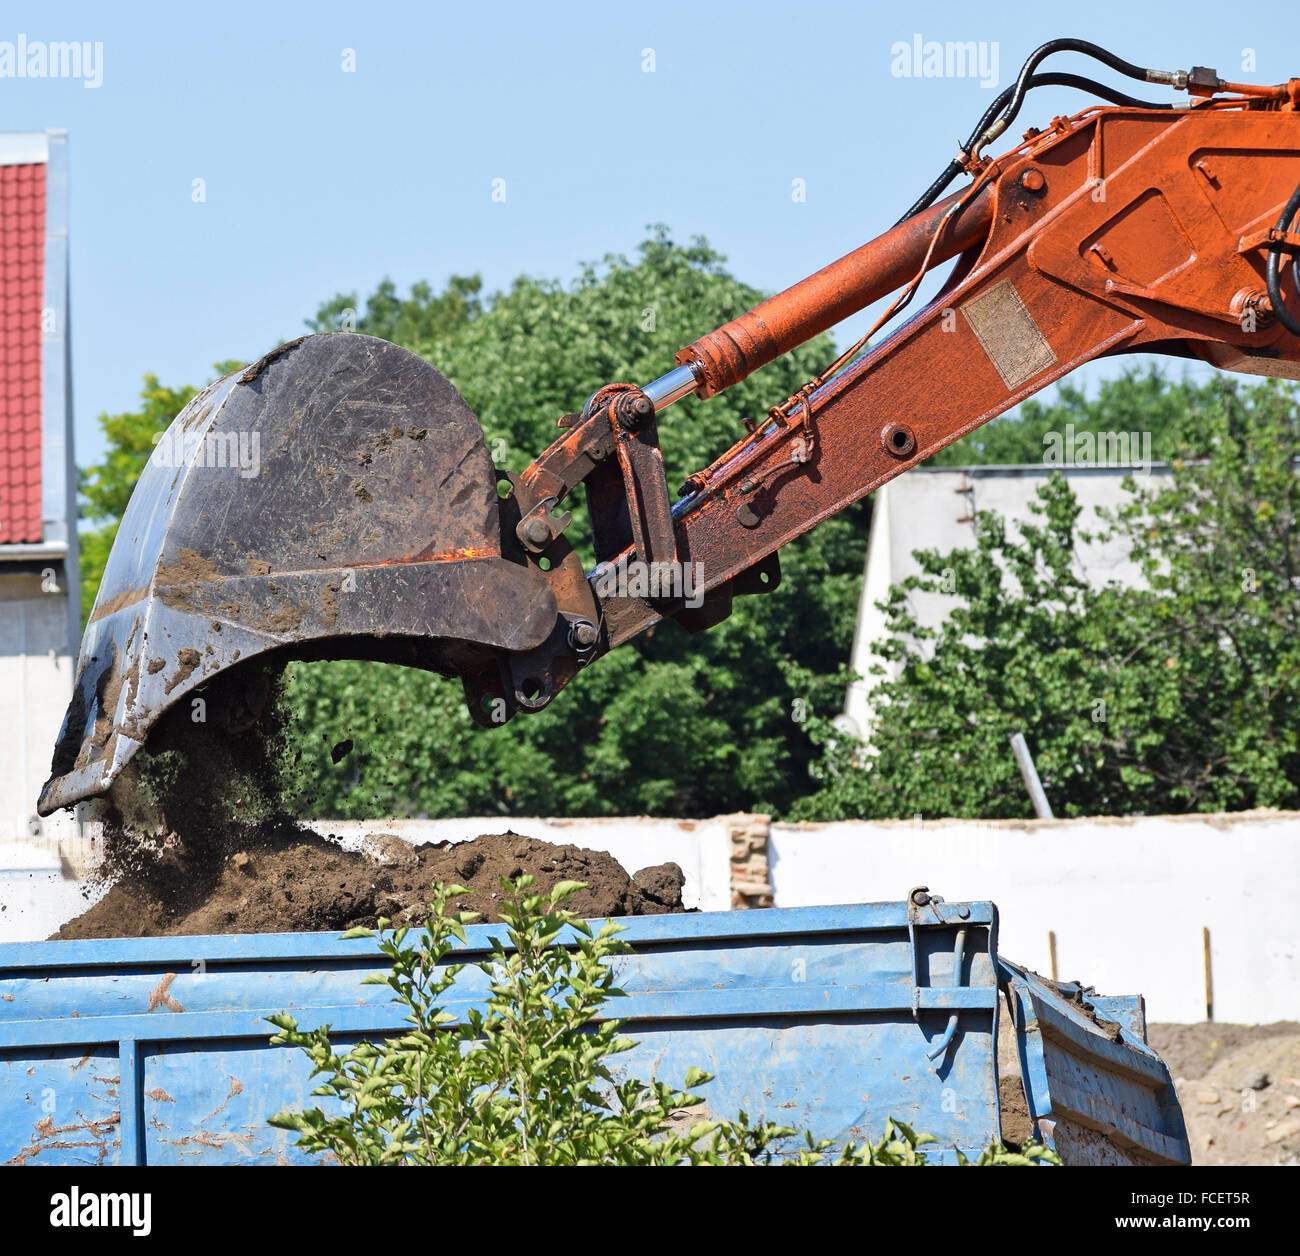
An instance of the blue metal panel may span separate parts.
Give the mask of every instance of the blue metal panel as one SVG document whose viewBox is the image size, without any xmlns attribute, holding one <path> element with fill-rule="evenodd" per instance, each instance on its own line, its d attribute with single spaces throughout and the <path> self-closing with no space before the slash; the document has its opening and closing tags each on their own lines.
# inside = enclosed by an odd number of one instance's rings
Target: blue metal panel
<svg viewBox="0 0 1300 1256">
<path fill-rule="evenodd" d="M 1140 999 L 1103 999 L 1074 985 L 1058 985 L 1003 960 L 1030 1115 L 1040 1138 L 1058 1151 L 1068 1163 L 1101 1164 L 1190 1164 L 1190 1148 L 1182 1115 L 1168 1068 L 1132 1028 L 1140 1014 Z M 1101 1026 L 1080 1002 L 1085 998 L 1110 1024 Z"/>
<path fill-rule="evenodd" d="M 617 981 L 628 995 L 611 1006 L 639 1045 L 616 1062 L 626 1072 L 679 1084 L 692 1065 L 719 1075 L 704 1095 L 711 1111 L 779 1121 L 839 1139 L 868 1137 L 895 1115 L 937 1135 L 946 1148 L 977 1152 L 997 1134 L 994 1036 L 997 988 L 990 942 L 996 913 L 990 904 L 939 905 L 910 942 L 907 904 L 892 903 L 776 911 L 633 918 L 623 923 L 635 953 L 616 959 Z M 387 987 L 362 985 L 363 976 L 382 969 L 372 942 L 310 933 L 0 945 L 0 1050 L 12 1070 L 35 1060 L 64 1070 L 58 1084 L 67 1089 L 66 1062 L 77 1052 L 104 1050 L 123 1105 L 95 1116 L 116 1121 L 109 1158 L 126 1163 L 275 1163 L 300 1159 L 288 1135 L 265 1125 L 273 1111 L 310 1103 L 309 1067 L 302 1053 L 268 1046 L 269 1014 L 287 1009 L 306 1026 L 328 1023 L 342 1041 L 393 1031 L 402 1023 Z M 22 1157 L 34 1124 L 26 1111 L 0 1117 L 0 1160 Z M 460 1013 L 486 996 L 486 975 L 466 967 L 448 1009 Z M 457 960 L 472 960 L 488 951 L 501 926 L 474 926 Z M 954 1044 L 933 1062 L 925 1058 L 955 1014 L 961 1026 Z M 38 1156 L 46 1164 L 85 1156 L 82 1152 L 45 1144 Z M 973 938 L 956 974 L 951 923 Z"/>
<path fill-rule="evenodd" d="M 120 1163 L 119 1059 L 116 1041 L 97 1048 L 34 1049 L 5 1055 L 0 1061 L 0 1164 L 54 1164 L 84 1166 Z"/>
</svg>

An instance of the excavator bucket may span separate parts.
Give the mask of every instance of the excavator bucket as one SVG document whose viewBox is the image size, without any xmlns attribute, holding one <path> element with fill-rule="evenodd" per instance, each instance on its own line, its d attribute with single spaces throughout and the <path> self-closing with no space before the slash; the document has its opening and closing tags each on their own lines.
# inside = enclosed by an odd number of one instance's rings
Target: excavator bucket
<svg viewBox="0 0 1300 1256">
<path fill-rule="evenodd" d="M 464 677 L 489 669 L 504 654 L 532 650 L 554 631 L 557 619 L 555 595 L 537 568 L 502 556 L 497 474 L 474 414 L 450 383 L 420 357 L 384 341 L 351 333 L 303 337 L 210 386 L 178 415 L 155 449 L 126 509 L 83 640 L 75 688 L 38 806 L 42 815 L 106 792 L 167 710 L 185 702 L 206 720 L 238 720 L 239 712 L 200 709 L 194 691 L 229 669 L 286 658 L 359 658 L 401 662 Z"/>
</svg>

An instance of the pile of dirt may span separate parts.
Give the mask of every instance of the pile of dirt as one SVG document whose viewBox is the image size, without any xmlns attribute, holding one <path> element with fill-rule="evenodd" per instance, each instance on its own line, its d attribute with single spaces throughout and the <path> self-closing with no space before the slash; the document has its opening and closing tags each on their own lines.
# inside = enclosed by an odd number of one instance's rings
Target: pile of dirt
<svg viewBox="0 0 1300 1256">
<path fill-rule="evenodd" d="M 461 884 L 471 892 L 456 900 L 456 910 L 478 912 L 484 921 L 498 920 L 504 880 L 531 874 L 536 893 L 564 880 L 586 885 L 564 905 L 582 916 L 595 918 L 682 912 L 683 872 L 672 863 L 629 874 L 611 855 L 570 845 L 557 846 L 510 832 L 414 847 L 392 834 L 371 833 L 356 852 L 305 828 L 290 817 L 302 813 L 301 753 L 282 703 L 283 679 L 278 663 L 231 667 L 202 687 L 201 719 L 189 703 L 167 713 L 100 805 L 104 837 L 103 860 L 87 896 L 109 886 L 96 903 L 53 935 L 61 939 L 337 930 L 374 925 L 380 916 L 402 924 L 424 921 L 434 884 Z"/>
<path fill-rule="evenodd" d="M 582 916 L 598 918 L 682 912 L 683 874 L 677 864 L 664 864 L 629 875 L 611 855 L 570 845 L 553 845 L 509 832 L 459 842 L 413 846 L 392 834 L 371 834 L 358 853 L 294 825 L 278 821 L 234 838 L 183 841 L 172 833 L 155 857 L 144 858 L 138 843 L 131 844 L 132 860 L 108 860 L 117 878 L 100 900 L 53 935 L 59 939 L 342 930 L 356 926 L 373 926 L 381 915 L 402 924 L 424 920 L 433 883 L 461 884 L 471 892 L 455 902 L 458 910 L 479 912 L 484 920 L 498 920 L 503 879 L 528 874 L 536 879 L 534 891 L 545 891 L 561 880 L 587 883 L 564 906 Z"/>
<path fill-rule="evenodd" d="M 1254 1026 L 1204 1022 L 1189 1024 L 1151 1024 L 1148 1030 L 1149 1043 L 1163 1057 L 1174 1079 L 1190 1140 L 1194 1165 L 1300 1165 L 1300 1022 L 1283 1022 Z"/>
</svg>

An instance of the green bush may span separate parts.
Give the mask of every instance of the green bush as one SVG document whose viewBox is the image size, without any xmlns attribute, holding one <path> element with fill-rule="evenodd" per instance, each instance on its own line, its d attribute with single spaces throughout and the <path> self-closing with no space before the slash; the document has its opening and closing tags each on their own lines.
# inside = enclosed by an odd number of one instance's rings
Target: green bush
<svg viewBox="0 0 1300 1256">
<path fill-rule="evenodd" d="M 363 1041 L 342 1055 L 331 1045 L 328 1026 L 304 1032 L 287 1013 L 269 1018 L 279 1028 L 271 1043 L 302 1048 L 322 1082 L 312 1094 L 333 1100 L 331 1116 L 320 1108 L 276 1114 L 270 1124 L 299 1133 L 298 1146 L 310 1153 L 328 1153 L 346 1165 L 753 1165 L 770 1163 L 921 1166 L 927 1163 L 923 1148 L 936 1140 L 891 1119 L 881 1140 L 838 1149 L 774 1122 L 752 1123 L 743 1111 L 733 1120 L 691 1119 L 684 1113 L 704 1100 L 695 1090 L 710 1083 L 712 1075 L 690 1068 L 679 1090 L 663 1083 L 615 1079 L 609 1061 L 634 1045 L 615 1020 L 600 1018 L 605 1004 L 620 995 L 609 960 L 630 950 L 612 920 L 595 930 L 561 904 L 582 885 L 562 881 L 546 896 L 529 892 L 532 877 L 502 883 L 506 942 L 494 937 L 489 957 L 475 965 L 489 977 L 489 999 L 458 1018 L 445 1009 L 464 965 L 444 964 L 475 914 L 450 910 L 463 887 L 435 887 L 431 916 L 417 938 L 410 929 L 353 929 L 344 937 L 375 937 L 391 968 L 364 980 L 390 986 L 410 1028 L 377 1044 Z M 991 1146 L 978 1164 L 1032 1164 L 1056 1161 L 1047 1149 L 1031 1145 L 1018 1154 Z M 778 1156 L 782 1142 L 796 1150 Z"/>
</svg>

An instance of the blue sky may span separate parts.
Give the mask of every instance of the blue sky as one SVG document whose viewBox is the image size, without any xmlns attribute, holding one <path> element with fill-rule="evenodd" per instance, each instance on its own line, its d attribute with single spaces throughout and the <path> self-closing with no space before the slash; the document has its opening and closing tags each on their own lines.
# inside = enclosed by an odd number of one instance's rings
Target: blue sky
<svg viewBox="0 0 1300 1256">
<path fill-rule="evenodd" d="M 219 358 L 251 358 L 303 329 L 303 320 L 338 290 L 368 291 L 387 274 L 401 286 L 478 270 L 492 289 L 522 273 L 569 279 L 581 261 L 634 248 L 648 223 L 664 221 L 679 239 L 703 233 L 746 282 L 778 290 L 887 228 L 942 166 L 996 91 L 1012 81 L 1024 56 L 1047 37 L 1070 34 L 1093 39 L 1138 63 L 1176 69 L 1206 63 L 1225 77 L 1275 83 L 1300 72 L 1293 7 L 1276 2 L 1237 6 L 1194 0 L 1175 6 L 1097 2 L 1068 22 L 1047 5 L 764 3 L 227 4 L 221 7 L 31 3 L 8 4 L 0 17 L 0 38 L 102 43 L 102 81 L 0 78 L 0 126 L 8 130 L 67 128 L 70 142 L 73 348 L 78 462 L 92 462 L 102 450 L 96 415 L 132 407 L 146 370 L 172 384 L 205 382 Z M 891 75 L 891 46 L 915 37 L 997 44 L 997 87 L 969 78 L 907 78 Z M 1083 107 L 1079 93 L 1043 89 L 1024 108 L 1023 125 Z M 1059 67 L 1093 73 L 1079 58 L 1059 57 Z M 791 199 L 793 179 L 806 180 L 806 201 Z M 492 201 L 493 179 L 505 179 L 505 203 Z M 1255 49 L 1256 70 L 1242 70 L 1243 49 Z M 701 309 L 699 332 L 721 320 Z M 204 180 L 205 201 L 193 200 L 194 179 Z M 1118 368 L 1090 367 L 1089 381 Z"/>
</svg>

